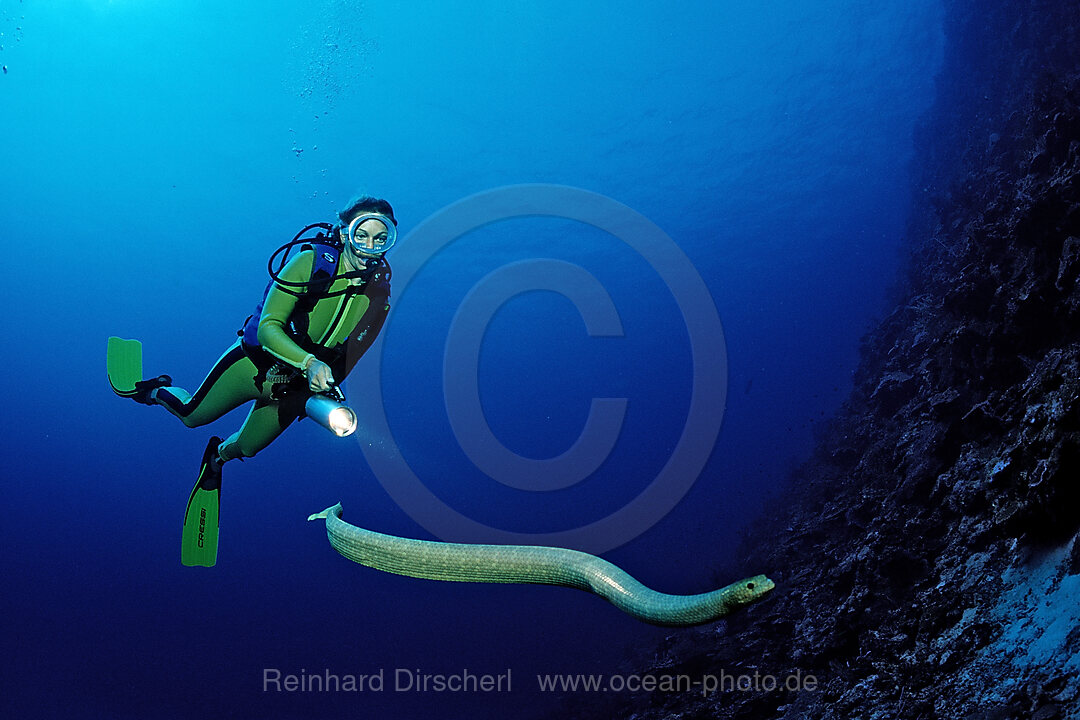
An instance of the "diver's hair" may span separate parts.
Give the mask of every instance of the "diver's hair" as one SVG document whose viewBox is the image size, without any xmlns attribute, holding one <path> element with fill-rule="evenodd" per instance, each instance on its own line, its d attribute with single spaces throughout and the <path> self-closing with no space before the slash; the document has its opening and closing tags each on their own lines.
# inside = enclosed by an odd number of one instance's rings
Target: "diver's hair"
<svg viewBox="0 0 1080 720">
<path fill-rule="evenodd" d="M 365 212 L 371 212 L 384 215 L 390 219 L 395 226 L 398 224 L 389 201 L 367 195 L 359 195 L 350 201 L 337 215 L 343 225 L 347 225 L 354 217 Z"/>
</svg>

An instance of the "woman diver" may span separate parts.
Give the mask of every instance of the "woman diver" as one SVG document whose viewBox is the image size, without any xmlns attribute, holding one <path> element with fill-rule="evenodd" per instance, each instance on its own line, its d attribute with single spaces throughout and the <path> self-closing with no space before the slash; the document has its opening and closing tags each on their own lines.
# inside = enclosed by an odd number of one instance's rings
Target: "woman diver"
<svg viewBox="0 0 1080 720">
<path fill-rule="evenodd" d="M 391 204 L 379 198 L 360 196 L 338 213 L 339 223 L 309 225 L 272 255 L 268 264 L 271 277 L 262 301 L 238 333 L 240 337 L 218 360 L 194 395 L 175 385 L 167 374 L 142 381 L 142 349 L 139 341 L 110 338 L 108 352 L 109 377 L 114 393 L 148 405 L 162 405 L 190 428 L 210 423 L 250 400 L 255 402 L 240 429 L 225 440 L 212 436 L 203 455 L 198 479 L 189 499 L 185 516 L 182 561 L 185 565 L 215 565 L 217 550 L 217 525 L 222 466 L 232 459 L 256 456 L 297 419 L 310 415 L 340 436 L 355 429 L 355 416 L 345 406 L 338 386 L 379 334 L 389 309 L 391 269 L 384 256 L 397 240 L 396 221 Z M 311 238 L 300 237 L 316 227 L 324 231 Z M 291 249 L 301 250 L 289 261 Z"/>
</svg>

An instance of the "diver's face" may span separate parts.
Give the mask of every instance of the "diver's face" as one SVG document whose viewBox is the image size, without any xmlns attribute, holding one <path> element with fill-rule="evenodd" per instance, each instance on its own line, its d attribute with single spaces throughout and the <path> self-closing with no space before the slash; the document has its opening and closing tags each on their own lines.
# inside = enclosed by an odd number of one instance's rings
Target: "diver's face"
<svg viewBox="0 0 1080 720">
<path fill-rule="evenodd" d="M 351 246 L 355 252 L 363 257 L 378 257 L 384 252 L 388 238 L 388 229 L 385 224 L 373 218 L 364 221 L 357 227 Z"/>
</svg>

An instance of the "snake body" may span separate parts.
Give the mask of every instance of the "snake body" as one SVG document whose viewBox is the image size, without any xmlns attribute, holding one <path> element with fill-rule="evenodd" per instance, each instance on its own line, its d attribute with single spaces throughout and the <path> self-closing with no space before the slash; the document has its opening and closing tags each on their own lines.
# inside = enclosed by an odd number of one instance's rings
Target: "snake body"
<svg viewBox="0 0 1080 720">
<path fill-rule="evenodd" d="M 341 554 L 352 561 L 382 571 L 418 578 L 448 581 L 549 584 L 576 588 L 597 594 L 625 612 L 647 623 L 669 626 L 695 625 L 712 621 L 760 599 L 774 588 L 774 583 L 762 574 L 748 578 L 711 592 L 693 595 L 671 595 L 650 589 L 610 562 L 588 553 L 556 547 L 451 543 L 404 538 L 359 528 L 342 520 L 341 503 L 308 517 L 309 521 L 324 518 L 330 544 Z"/>
</svg>

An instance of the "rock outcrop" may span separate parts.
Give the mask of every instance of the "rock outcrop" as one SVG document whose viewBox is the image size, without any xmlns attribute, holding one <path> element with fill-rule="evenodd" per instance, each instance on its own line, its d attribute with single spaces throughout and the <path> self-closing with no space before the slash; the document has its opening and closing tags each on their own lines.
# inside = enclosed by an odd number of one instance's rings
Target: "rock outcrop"
<svg viewBox="0 0 1080 720">
<path fill-rule="evenodd" d="M 624 671 L 632 674 L 748 677 L 744 690 L 719 688 L 709 692 L 645 692 L 568 699 L 565 716 L 656 718 L 1036 718 L 1080 718 L 1080 335 L 1080 14 L 1072 3 L 946 1 L 947 49 L 936 106 L 917 135 L 917 184 L 910 224 L 911 258 L 895 309 L 864 341 L 854 391 L 810 459 L 794 476 L 779 518 L 756 525 L 745 544 L 743 570 L 766 571 L 779 585 L 772 598 L 713 627 L 681 632 Z M 782 687 L 796 673 L 801 680 L 798 692 Z M 765 677 L 776 678 L 777 690 L 762 686 Z"/>
</svg>

